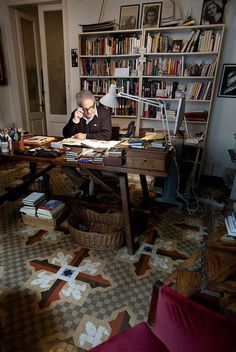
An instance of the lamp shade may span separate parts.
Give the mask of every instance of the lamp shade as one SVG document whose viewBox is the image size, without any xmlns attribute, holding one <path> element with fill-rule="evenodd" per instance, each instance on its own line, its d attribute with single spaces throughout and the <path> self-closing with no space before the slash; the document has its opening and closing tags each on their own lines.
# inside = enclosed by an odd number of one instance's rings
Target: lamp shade
<svg viewBox="0 0 236 352">
<path fill-rule="evenodd" d="M 116 88 L 117 88 L 115 84 L 111 84 L 109 88 L 109 90 L 107 94 L 100 99 L 100 103 L 108 107 L 115 108 L 117 108 L 119 106 L 118 101 L 116 97 Z"/>
</svg>

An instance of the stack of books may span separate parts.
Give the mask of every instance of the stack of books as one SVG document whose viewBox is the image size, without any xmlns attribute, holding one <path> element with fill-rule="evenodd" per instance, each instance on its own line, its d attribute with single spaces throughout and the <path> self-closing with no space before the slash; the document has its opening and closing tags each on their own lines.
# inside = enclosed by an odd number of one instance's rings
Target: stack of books
<svg viewBox="0 0 236 352">
<path fill-rule="evenodd" d="M 38 207 L 36 214 L 39 218 L 48 219 L 55 219 L 60 212 L 65 208 L 65 204 L 63 201 L 59 200 L 58 200 L 53 199 L 49 200 Z"/>
<path fill-rule="evenodd" d="M 130 141 L 129 139 L 128 146 L 131 148 L 140 149 L 144 149 L 145 147 L 145 142 L 146 144 L 145 140 L 137 139 L 131 139 Z"/>
<path fill-rule="evenodd" d="M 121 147 L 113 147 L 109 149 L 107 153 L 108 156 L 111 157 L 119 157 L 123 155 L 124 155 L 125 151 L 125 149 Z"/>
<path fill-rule="evenodd" d="M 153 149 L 158 149 L 165 150 L 167 146 L 167 143 L 164 141 L 154 141 L 150 143 L 150 147 Z"/>
<path fill-rule="evenodd" d="M 77 162 L 79 158 L 80 153 L 76 152 L 78 151 L 68 150 L 70 151 L 66 151 L 64 159 L 69 162 Z"/>
<path fill-rule="evenodd" d="M 22 200 L 22 202 L 23 206 L 20 208 L 20 212 L 26 215 L 31 216 L 35 216 L 37 211 L 38 206 L 44 202 L 46 198 L 45 195 L 45 193 L 37 192 L 32 192 L 32 193 Z"/>
<path fill-rule="evenodd" d="M 114 20 L 110 21 L 103 22 L 91 24 L 85 24 L 81 25 L 82 29 L 82 32 L 89 32 L 106 31 L 111 31 L 116 30 L 118 29 L 118 25 Z"/>
<path fill-rule="evenodd" d="M 236 217 L 234 212 L 231 212 L 233 213 L 225 218 L 225 222 L 227 230 L 229 236 L 233 236 L 236 237 Z"/>
</svg>

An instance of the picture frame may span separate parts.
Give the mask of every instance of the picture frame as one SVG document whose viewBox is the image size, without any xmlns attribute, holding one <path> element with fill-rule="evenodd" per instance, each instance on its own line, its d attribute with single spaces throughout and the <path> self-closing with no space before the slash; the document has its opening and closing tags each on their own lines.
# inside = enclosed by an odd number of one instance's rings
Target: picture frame
<svg viewBox="0 0 236 352">
<path fill-rule="evenodd" d="M 218 93 L 218 97 L 225 97 L 232 98 L 236 98 L 236 64 L 224 64 L 222 68 L 221 76 L 219 86 Z"/>
<path fill-rule="evenodd" d="M 223 23 L 224 8 L 225 8 L 226 1 L 224 0 L 203 0 L 203 4 L 202 8 L 201 19 L 200 24 L 206 25 L 213 24 L 219 24 Z"/>
<path fill-rule="evenodd" d="M 138 28 L 139 20 L 139 16 L 140 6 L 139 4 L 135 4 L 133 5 L 128 5 L 122 6 L 121 5 L 120 10 L 119 29 L 124 30 L 132 29 L 136 29 Z"/>
<path fill-rule="evenodd" d="M 140 27 L 144 29 L 149 28 L 157 28 L 160 26 L 162 9 L 162 2 L 155 2 L 151 3 L 143 3 L 142 6 L 142 13 L 141 18 Z"/>
<path fill-rule="evenodd" d="M 182 46 L 183 41 L 181 40 L 173 40 L 172 47 L 172 51 L 173 53 L 177 53 L 181 52 Z"/>
<path fill-rule="evenodd" d="M 1 32 L 1 28 L 0 30 L 0 85 L 7 85 L 7 83 L 6 68 L 5 64 L 3 48 Z"/>
</svg>

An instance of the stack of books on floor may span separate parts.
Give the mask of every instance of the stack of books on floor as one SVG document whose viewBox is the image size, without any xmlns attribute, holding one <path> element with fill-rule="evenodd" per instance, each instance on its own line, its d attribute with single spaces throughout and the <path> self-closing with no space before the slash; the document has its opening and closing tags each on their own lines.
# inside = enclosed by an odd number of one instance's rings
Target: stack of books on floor
<svg viewBox="0 0 236 352">
<path fill-rule="evenodd" d="M 58 214 L 62 212 L 62 211 L 65 207 L 65 203 L 63 201 L 59 200 L 51 199 L 44 203 L 39 206 L 36 213 L 39 218 L 48 219 L 55 219 L 58 215 Z"/>
<path fill-rule="evenodd" d="M 234 212 L 231 212 L 233 213 L 225 218 L 225 222 L 227 230 L 229 236 L 233 236 L 236 237 L 236 216 Z"/>
<path fill-rule="evenodd" d="M 26 215 L 31 216 L 36 216 L 36 214 L 38 206 L 44 202 L 46 198 L 45 193 L 37 192 L 33 192 L 21 201 L 23 206 L 20 208 L 20 212 Z"/>
</svg>

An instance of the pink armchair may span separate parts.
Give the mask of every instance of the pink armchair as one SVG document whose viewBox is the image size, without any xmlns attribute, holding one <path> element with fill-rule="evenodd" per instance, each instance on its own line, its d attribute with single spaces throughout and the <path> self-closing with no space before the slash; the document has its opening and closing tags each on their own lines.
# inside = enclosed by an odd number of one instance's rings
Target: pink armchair
<svg viewBox="0 0 236 352">
<path fill-rule="evenodd" d="M 224 351 L 231 352 L 236 352 L 236 320 L 222 315 L 210 310 L 203 306 L 181 295 L 172 289 L 163 285 L 159 289 L 155 283 L 152 296 L 151 305 L 148 321 L 149 325 L 145 323 L 141 323 L 130 329 L 115 336 L 98 346 L 92 349 L 91 352 L 187 352 L 220 352 Z"/>
</svg>

